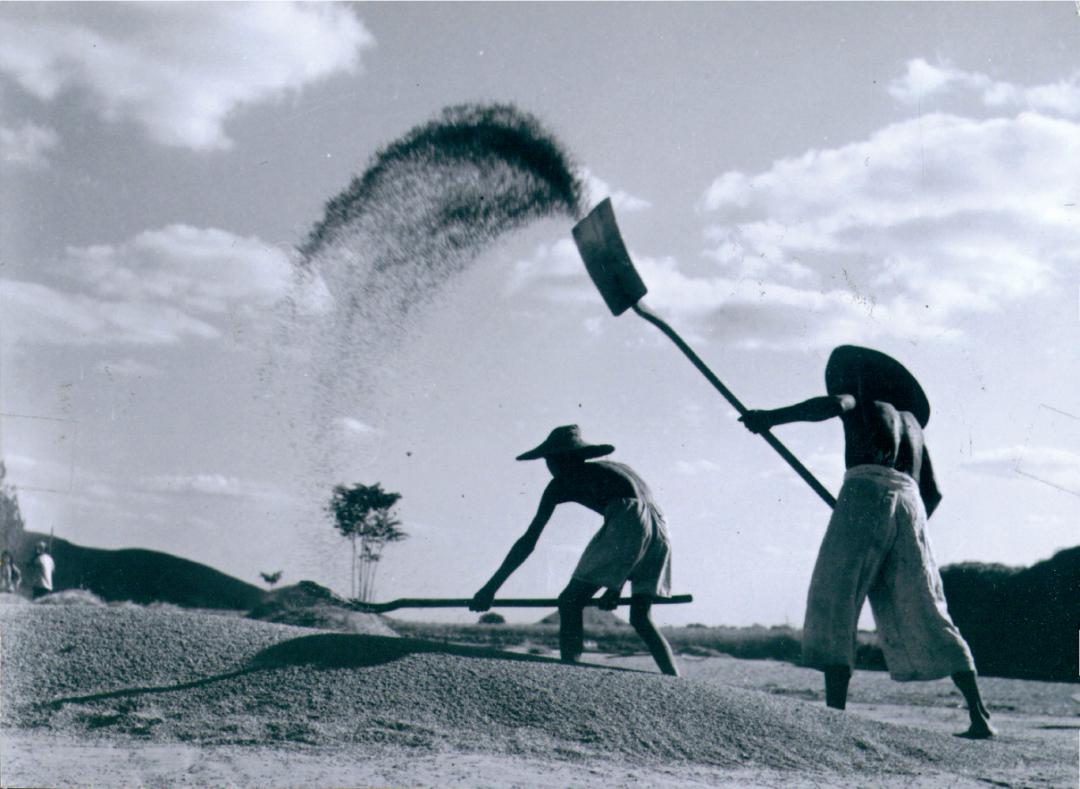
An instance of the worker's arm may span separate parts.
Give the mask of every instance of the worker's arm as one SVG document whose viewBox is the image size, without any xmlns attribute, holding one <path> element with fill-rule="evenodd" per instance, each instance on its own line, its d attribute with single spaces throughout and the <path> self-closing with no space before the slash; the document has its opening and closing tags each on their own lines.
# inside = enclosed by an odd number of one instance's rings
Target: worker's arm
<svg viewBox="0 0 1080 789">
<path fill-rule="evenodd" d="M 855 408 L 856 400 L 852 395 L 843 394 L 841 395 L 815 397 L 793 405 L 771 410 L 751 410 L 739 419 L 752 433 L 760 433 L 775 426 L 795 422 L 819 422 L 839 416 Z"/>
<path fill-rule="evenodd" d="M 558 502 L 554 480 L 547 488 L 542 496 L 537 512 L 523 536 L 514 543 L 503 562 L 491 578 L 476 594 L 471 600 L 469 608 L 474 611 L 484 611 L 490 608 L 497 591 L 508 578 L 531 554 L 543 530 L 550 519 Z"/>
</svg>

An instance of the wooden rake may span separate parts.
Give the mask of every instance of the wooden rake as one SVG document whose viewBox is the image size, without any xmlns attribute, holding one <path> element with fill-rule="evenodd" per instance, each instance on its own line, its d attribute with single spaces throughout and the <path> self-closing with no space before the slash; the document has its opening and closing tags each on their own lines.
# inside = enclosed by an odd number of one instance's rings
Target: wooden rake
<svg viewBox="0 0 1080 789">
<path fill-rule="evenodd" d="M 404 608 L 468 608 L 472 598 L 401 598 L 381 603 L 367 603 L 357 600 L 347 601 L 350 609 L 371 613 L 382 613 Z M 490 608 L 557 608 L 559 603 L 556 598 L 507 598 L 494 600 Z M 664 597 L 653 597 L 650 602 L 655 605 L 692 603 L 693 597 L 689 594 Z M 630 605 L 632 598 L 622 596 L 617 603 L 621 606 Z M 588 602 L 586 606 L 597 606 L 601 598 L 594 598 Z"/>
</svg>

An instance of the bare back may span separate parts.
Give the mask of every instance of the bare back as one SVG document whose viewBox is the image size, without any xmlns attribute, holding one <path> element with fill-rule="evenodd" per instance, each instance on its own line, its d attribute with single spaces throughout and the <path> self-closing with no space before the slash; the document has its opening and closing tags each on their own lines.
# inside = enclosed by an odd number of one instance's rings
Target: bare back
<svg viewBox="0 0 1080 789">
<path fill-rule="evenodd" d="M 569 466 L 552 478 L 544 497 L 551 496 L 554 503 L 576 502 L 602 515 L 612 500 L 628 498 L 641 499 L 652 503 L 651 493 L 642 479 L 629 466 L 611 461 L 590 461 Z"/>
<path fill-rule="evenodd" d="M 905 411 L 899 411 L 887 402 L 873 401 L 864 405 L 857 402 L 854 408 L 841 414 L 845 436 L 845 464 L 847 468 L 865 464 L 880 465 L 909 475 L 917 482 L 928 513 L 932 513 L 941 499 L 925 445 L 922 429 L 914 415 Z"/>
<path fill-rule="evenodd" d="M 875 401 L 866 404 L 856 403 L 856 407 L 842 415 L 845 435 L 845 463 L 847 468 L 865 464 L 882 465 L 918 478 L 923 447 L 922 431 L 912 414 L 899 411 L 887 402 Z"/>
</svg>

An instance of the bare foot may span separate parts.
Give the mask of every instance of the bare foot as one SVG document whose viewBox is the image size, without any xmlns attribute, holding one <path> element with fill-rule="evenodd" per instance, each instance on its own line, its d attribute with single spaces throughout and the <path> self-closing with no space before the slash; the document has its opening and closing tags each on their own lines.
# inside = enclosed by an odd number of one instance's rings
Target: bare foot
<svg viewBox="0 0 1080 789">
<path fill-rule="evenodd" d="M 990 739 L 997 735 L 997 731 L 988 722 L 982 722 L 978 724 L 974 723 L 964 732 L 955 734 L 955 736 L 968 739 Z"/>
</svg>

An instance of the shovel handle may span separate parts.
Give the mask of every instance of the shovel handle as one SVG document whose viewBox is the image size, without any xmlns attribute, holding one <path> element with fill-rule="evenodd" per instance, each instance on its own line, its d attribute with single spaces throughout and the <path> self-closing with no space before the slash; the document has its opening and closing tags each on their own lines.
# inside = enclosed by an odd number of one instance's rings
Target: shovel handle
<svg viewBox="0 0 1080 789">
<path fill-rule="evenodd" d="M 403 598 L 381 603 L 366 603 L 356 600 L 349 601 L 349 607 L 359 611 L 374 613 L 381 613 L 403 608 L 466 608 L 471 604 L 472 598 Z M 560 602 L 554 598 L 508 598 L 494 600 L 490 608 L 557 608 Z M 678 604 L 689 603 L 694 600 L 691 594 L 663 597 L 652 597 L 651 604 Z M 618 600 L 619 605 L 630 605 L 634 598 L 623 597 Z M 586 606 L 597 606 L 601 598 L 594 598 L 586 603 Z"/>
<path fill-rule="evenodd" d="M 743 417 L 749 411 L 730 390 L 724 385 L 684 340 L 665 321 L 642 305 L 640 301 L 631 307 L 638 315 L 655 326 L 669 338 L 738 412 Z M 796 457 L 769 431 L 765 430 L 759 433 L 824 501 L 831 507 L 835 507 L 836 499 Z"/>
</svg>

